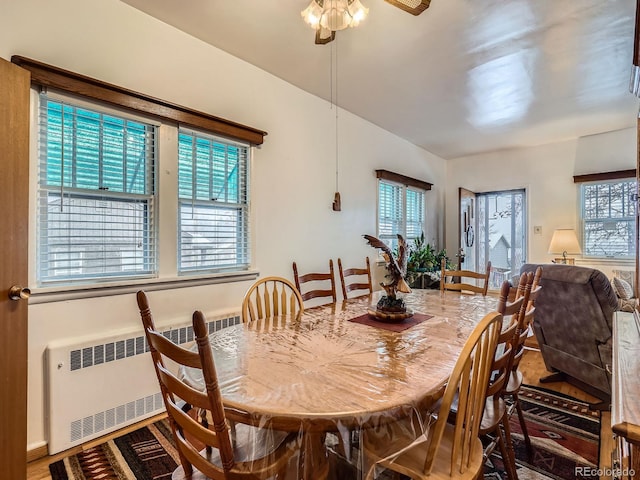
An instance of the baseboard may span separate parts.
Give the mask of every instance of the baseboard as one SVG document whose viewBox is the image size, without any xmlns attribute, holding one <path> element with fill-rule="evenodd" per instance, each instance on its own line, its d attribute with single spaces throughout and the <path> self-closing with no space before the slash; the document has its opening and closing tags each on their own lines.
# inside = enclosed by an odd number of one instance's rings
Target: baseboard
<svg viewBox="0 0 640 480">
<path fill-rule="evenodd" d="M 45 442 L 45 444 L 35 448 L 27 450 L 27 463 L 37 460 L 44 457 L 48 457 L 48 446 Z"/>
</svg>

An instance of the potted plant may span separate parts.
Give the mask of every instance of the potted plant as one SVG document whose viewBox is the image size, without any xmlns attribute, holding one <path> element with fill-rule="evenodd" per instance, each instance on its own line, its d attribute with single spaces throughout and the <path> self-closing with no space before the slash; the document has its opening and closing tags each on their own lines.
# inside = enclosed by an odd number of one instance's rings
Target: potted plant
<svg viewBox="0 0 640 480">
<path fill-rule="evenodd" d="M 448 269 L 450 266 L 446 254 L 446 249 L 438 250 L 430 244 L 425 242 L 424 232 L 420 236 L 415 238 L 409 249 L 409 254 L 407 264 L 407 281 L 412 288 L 438 288 L 439 286 L 442 259 L 446 259 Z"/>
</svg>

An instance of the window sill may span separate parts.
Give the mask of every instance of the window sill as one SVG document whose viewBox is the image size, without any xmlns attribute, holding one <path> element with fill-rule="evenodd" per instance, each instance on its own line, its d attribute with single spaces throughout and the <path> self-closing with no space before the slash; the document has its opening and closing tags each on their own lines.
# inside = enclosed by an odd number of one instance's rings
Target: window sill
<svg viewBox="0 0 640 480">
<path fill-rule="evenodd" d="M 622 258 L 594 257 L 583 257 L 575 259 L 575 265 L 622 265 L 635 266 L 635 259 Z"/>
<path fill-rule="evenodd" d="M 134 293 L 142 288 L 146 291 L 155 291 L 235 282 L 255 280 L 259 273 L 256 269 L 237 272 L 228 272 L 213 274 L 184 277 L 154 278 L 140 279 L 128 281 L 122 281 L 105 284 L 78 285 L 59 287 L 46 287 L 33 289 L 29 301 L 30 305 L 40 304 L 87 298 L 93 298 Z"/>
</svg>

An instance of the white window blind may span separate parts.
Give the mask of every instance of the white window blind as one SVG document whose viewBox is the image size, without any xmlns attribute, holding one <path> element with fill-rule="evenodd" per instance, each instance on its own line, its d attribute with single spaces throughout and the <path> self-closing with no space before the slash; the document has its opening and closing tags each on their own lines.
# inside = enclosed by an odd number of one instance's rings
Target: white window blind
<svg viewBox="0 0 640 480">
<path fill-rule="evenodd" d="M 235 143 L 209 135 L 180 129 L 179 138 L 179 236 L 178 269 L 181 273 L 248 269 L 250 262 L 249 240 L 248 177 L 249 145 Z"/>
<path fill-rule="evenodd" d="M 39 142 L 40 160 L 39 171 L 37 245 L 38 281 L 41 286 L 57 282 L 71 283 L 79 281 L 111 279 L 119 277 L 148 276 L 156 272 L 156 258 L 154 176 L 156 126 L 54 99 L 42 94 L 40 99 L 39 122 Z"/>
<path fill-rule="evenodd" d="M 583 236 L 583 255 L 594 257 L 635 258 L 635 214 L 636 202 L 631 198 L 636 192 L 636 179 L 583 183 L 581 187 Z"/>
<path fill-rule="evenodd" d="M 406 190 L 406 224 L 405 237 L 410 240 L 412 240 L 422 235 L 424 228 L 424 220 L 425 216 L 424 205 L 424 191 L 408 188 Z"/>
<path fill-rule="evenodd" d="M 378 190 L 378 237 L 393 248 L 397 247 L 397 234 L 401 234 L 409 244 L 424 231 L 424 224 L 425 212 L 424 208 L 425 194 L 423 190 L 416 189 L 379 179 Z"/>
</svg>

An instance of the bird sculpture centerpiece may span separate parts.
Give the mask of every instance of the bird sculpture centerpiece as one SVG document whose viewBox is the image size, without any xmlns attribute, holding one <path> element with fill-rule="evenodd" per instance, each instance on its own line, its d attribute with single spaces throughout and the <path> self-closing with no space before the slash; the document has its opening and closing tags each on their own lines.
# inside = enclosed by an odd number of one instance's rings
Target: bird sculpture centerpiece
<svg viewBox="0 0 640 480">
<path fill-rule="evenodd" d="M 381 297 L 377 305 L 377 310 L 381 315 L 390 314 L 399 314 L 399 316 L 406 318 L 407 308 L 403 299 L 397 295 L 398 292 L 407 293 L 412 292 L 405 279 L 407 268 L 407 250 L 404 238 L 398 234 L 398 242 L 397 255 L 394 254 L 387 244 L 375 237 L 368 235 L 363 235 L 370 246 L 382 250 L 382 255 L 385 260 L 388 273 L 386 277 L 390 279 L 388 283 L 381 282 L 380 284 L 387 294 Z"/>
</svg>

